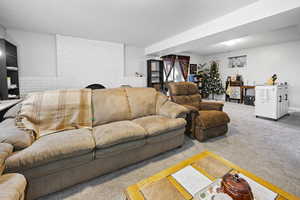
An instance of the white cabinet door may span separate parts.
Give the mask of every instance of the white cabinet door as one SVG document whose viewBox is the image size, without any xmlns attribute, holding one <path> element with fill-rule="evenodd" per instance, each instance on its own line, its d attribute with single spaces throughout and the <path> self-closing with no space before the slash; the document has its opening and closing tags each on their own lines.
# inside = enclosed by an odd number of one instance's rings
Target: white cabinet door
<svg viewBox="0 0 300 200">
<path fill-rule="evenodd" d="M 288 97 L 289 99 L 288 94 L 288 86 L 285 86 L 284 93 L 284 114 L 288 114 L 289 102 L 289 100 Z"/>
<path fill-rule="evenodd" d="M 276 88 L 274 87 L 269 87 L 259 86 L 261 87 L 256 87 L 256 96 L 255 115 L 257 116 L 266 117 L 276 119 L 277 117 L 277 101 L 278 101 Z"/>
<path fill-rule="evenodd" d="M 278 100 L 277 109 L 277 118 L 280 118 L 283 114 L 284 111 L 283 100 L 284 91 L 282 87 L 278 87 L 278 93 L 277 91 L 278 97 L 277 102 Z"/>
<path fill-rule="evenodd" d="M 255 109 L 255 115 L 258 116 L 270 118 L 274 119 L 278 119 L 288 113 L 288 86 L 282 85 L 278 86 L 256 86 L 255 93 L 256 102 Z"/>
</svg>

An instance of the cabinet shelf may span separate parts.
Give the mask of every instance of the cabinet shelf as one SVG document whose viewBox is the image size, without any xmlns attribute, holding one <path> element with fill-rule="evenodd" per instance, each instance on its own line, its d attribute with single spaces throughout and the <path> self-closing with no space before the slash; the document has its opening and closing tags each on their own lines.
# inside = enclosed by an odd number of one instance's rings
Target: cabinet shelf
<svg viewBox="0 0 300 200">
<path fill-rule="evenodd" d="M 18 71 L 18 67 L 10 66 L 8 66 L 5 68 L 9 71 Z"/>
<path fill-rule="evenodd" d="M 16 58 L 18 57 L 15 55 L 10 54 L 6 54 L 7 57 L 11 57 Z"/>
</svg>

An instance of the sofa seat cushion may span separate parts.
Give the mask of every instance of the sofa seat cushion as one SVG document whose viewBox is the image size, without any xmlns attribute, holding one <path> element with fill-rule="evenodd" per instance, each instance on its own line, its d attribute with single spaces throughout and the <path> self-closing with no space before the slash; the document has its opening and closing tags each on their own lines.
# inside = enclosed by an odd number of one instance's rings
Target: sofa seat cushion
<svg viewBox="0 0 300 200">
<path fill-rule="evenodd" d="M 9 171 L 19 171 L 49 163 L 55 161 L 78 156 L 91 152 L 95 147 L 94 141 L 90 129 L 76 129 L 62 132 L 55 133 L 48 135 L 42 137 L 37 140 L 29 147 L 20 151 L 13 153 L 6 161 L 6 165 Z"/>
<path fill-rule="evenodd" d="M 59 160 L 42 165 L 20 171 L 17 171 L 17 173 L 23 174 L 27 179 L 28 180 L 36 179 L 53 174 L 58 173 L 62 171 L 78 167 L 79 166 L 84 165 L 93 161 L 95 156 L 94 152 L 90 152 L 86 154 L 60 160 Z M 16 173 L 16 171 L 10 171 L 10 169 L 6 169 L 6 173 L 12 173 L 10 172 Z"/>
<path fill-rule="evenodd" d="M 151 115 L 153 116 L 149 116 L 143 117 L 133 120 L 134 123 L 136 123 L 141 126 L 146 130 L 147 134 L 147 136 L 153 136 L 168 132 L 174 130 L 179 129 L 185 127 L 186 123 L 186 121 L 182 118 L 175 118 L 175 119 L 162 116 L 158 115 Z"/>
<path fill-rule="evenodd" d="M 93 128 L 93 133 L 95 140 L 97 150 L 98 149 L 111 147 L 111 146 L 119 144 L 137 140 L 145 138 L 146 134 L 146 130 L 137 124 L 130 121 L 120 121 L 118 122 L 114 122 L 107 124 L 99 126 Z"/>
<path fill-rule="evenodd" d="M 121 153 L 139 148 L 141 148 L 146 144 L 146 140 L 144 138 L 138 140 L 127 142 L 120 144 L 108 147 L 109 148 L 105 148 L 97 149 L 95 155 L 96 159 L 101 158 L 103 158 L 115 156 Z M 126 157 L 124 158 L 119 158 L 122 159 L 126 159 Z"/>
<path fill-rule="evenodd" d="M 199 114 L 197 118 L 196 117 L 197 124 L 199 124 L 202 129 L 206 129 L 220 126 L 228 124 L 230 120 L 228 116 L 225 112 L 213 110 L 209 110 L 207 111 L 199 111 Z"/>
<path fill-rule="evenodd" d="M 20 174 L 10 173 L 12 174 L 6 174 L 0 177 L 0 199 L 3 200 L 17 200 L 22 199 L 23 196 L 25 191 L 26 185 L 26 180 L 24 176 Z"/>
<path fill-rule="evenodd" d="M 173 138 L 182 136 L 183 138 L 184 136 L 185 128 L 181 128 L 179 129 L 173 130 L 162 134 L 151 137 L 147 137 L 146 140 L 146 144 L 162 143 L 163 142 L 167 141 L 171 141 Z"/>
<path fill-rule="evenodd" d="M 5 120 L 0 123 L 0 142 L 3 143 L 8 143 L 12 145 L 13 145 L 14 149 L 17 150 L 23 149 L 31 145 L 34 140 L 34 138 L 29 134 L 19 129 L 15 126 L 15 119 L 11 118 Z"/>
</svg>

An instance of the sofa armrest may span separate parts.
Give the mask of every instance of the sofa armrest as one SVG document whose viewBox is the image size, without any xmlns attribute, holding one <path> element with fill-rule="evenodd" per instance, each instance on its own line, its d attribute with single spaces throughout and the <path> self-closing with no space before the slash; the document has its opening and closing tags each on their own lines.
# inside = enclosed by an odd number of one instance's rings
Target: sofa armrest
<svg viewBox="0 0 300 200">
<path fill-rule="evenodd" d="M 195 107 L 190 105 L 183 104 L 182 106 L 183 106 L 189 110 L 189 112 L 197 112 L 197 114 L 199 110 L 197 110 L 199 109 Z"/>
<path fill-rule="evenodd" d="M 13 152 L 13 146 L 10 144 L 4 143 L 0 143 L 0 176 L 1 176 L 5 168 L 5 161 L 8 156 Z"/>
<path fill-rule="evenodd" d="M 3 200 L 19 200 L 24 199 L 27 182 L 25 178 L 22 174 L 13 173 L 9 173 L 2 176 L 0 176 L 0 199 Z"/>
<path fill-rule="evenodd" d="M 222 111 L 223 109 L 224 104 L 223 103 L 215 102 L 200 102 L 200 110 L 215 110 Z"/>
<path fill-rule="evenodd" d="M 183 106 L 170 101 L 166 101 L 164 104 L 159 107 L 157 114 L 160 115 L 166 116 L 172 118 L 185 118 L 186 114 L 190 113 L 189 112 L 189 110 Z"/>
</svg>

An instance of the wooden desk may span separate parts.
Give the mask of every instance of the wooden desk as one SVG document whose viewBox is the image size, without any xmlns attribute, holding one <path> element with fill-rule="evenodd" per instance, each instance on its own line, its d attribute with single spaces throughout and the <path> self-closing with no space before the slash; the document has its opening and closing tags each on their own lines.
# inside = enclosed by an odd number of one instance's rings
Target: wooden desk
<svg viewBox="0 0 300 200">
<path fill-rule="evenodd" d="M 245 86 L 240 86 L 241 92 L 241 103 L 244 103 L 244 96 L 246 95 L 247 89 L 255 89 L 255 86 L 249 86 L 243 85 Z"/>
</svg>

